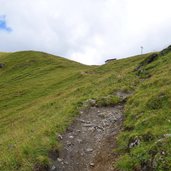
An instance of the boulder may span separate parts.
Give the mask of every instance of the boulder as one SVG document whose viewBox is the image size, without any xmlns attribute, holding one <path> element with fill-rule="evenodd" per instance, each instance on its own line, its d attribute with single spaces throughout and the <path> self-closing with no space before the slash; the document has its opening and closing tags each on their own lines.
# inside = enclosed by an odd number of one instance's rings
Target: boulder
<svg viewBox="0 0 171 171">
<path fill-rule="evenodd" d="M 5 67 L 5 64 L 0 63 L 0 68 L 1 68 Z"/>
</svg>

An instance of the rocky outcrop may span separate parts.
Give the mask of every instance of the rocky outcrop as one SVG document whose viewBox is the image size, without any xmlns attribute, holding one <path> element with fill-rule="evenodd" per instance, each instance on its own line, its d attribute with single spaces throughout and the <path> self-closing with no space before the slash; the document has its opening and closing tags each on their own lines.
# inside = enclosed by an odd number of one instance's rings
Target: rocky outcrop
<svg viewBox="0 0 171 171">
<path fill-rule="evenodd" d="M 109 59 L 104 62 L 106 63 L 110 63 L 108 62 L 114 61 L 117 59 L 115 58 L 111 59 Z"/>
<path fill-rule="evenodd" d="M 140 71 L 142 68 L 151 63 L 157 59 L 159 55 L 156 53 L 152 53 L 154 54 L 149 55 L 146 59 L 141 62 L 138 67 L 135 68 L 135 71 Z"/>
<path fill-rule="evenodd" d="M 163 56 L 169 53 L 170 51 L 171 53 L 171 45 L 161 51 L 160 54 L 162 56 Z"/>
</svg>

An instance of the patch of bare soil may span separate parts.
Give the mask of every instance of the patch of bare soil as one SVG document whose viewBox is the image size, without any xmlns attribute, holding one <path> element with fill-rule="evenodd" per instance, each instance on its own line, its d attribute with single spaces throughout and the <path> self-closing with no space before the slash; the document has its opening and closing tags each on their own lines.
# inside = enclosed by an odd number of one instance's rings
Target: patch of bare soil
<svg viewBox="0 0 171 171">
<path fill-rule="evenodd" d="M 77 117 L 73 124 L 69 127 L 67 132 L 63 135 L 59 136 L 63 145 L 63 148 L 59 151 L 59 155 L 52 165 L 49 170 L 52 171 L 114 171 L 113 164 L 118 156 L 112 151 L 115 147 L 116 134 L 118 133 L 121 128 L 123 117 L 123 104 L 119 104 L 114 107 L 91 107 L 91 108 L 81 112 L 79 117 Z"/>
</svg>

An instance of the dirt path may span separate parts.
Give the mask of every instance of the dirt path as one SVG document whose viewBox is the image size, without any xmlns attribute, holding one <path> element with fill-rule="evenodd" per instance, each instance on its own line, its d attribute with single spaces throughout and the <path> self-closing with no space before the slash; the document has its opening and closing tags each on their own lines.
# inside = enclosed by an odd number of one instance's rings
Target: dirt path
<svg viewBox="0 0 171 171">
<path fill-rule="evenodd" d="M 61 143 L 63 144 L 63 148 L 59 152 L 59 156 L 56 161 L 55 160 L 52 166 L 51 165 L 50 171 L 113 171 L 114 169 L 112 165 L 116 158 L 116 154 L 111 150 L 115 148 L 115 139 L 116 135 L 120 129 L 122 124 L 123 115 L 122 114 L 124 105 L 121 104 L 114 107 L 100 107 L 102 108 L 92 107 L 84 111 L 82 111 L 80 115 L 68 129 L 68 130 L 64 135 L 60 137 L 61 139 Z"/>
</svg>

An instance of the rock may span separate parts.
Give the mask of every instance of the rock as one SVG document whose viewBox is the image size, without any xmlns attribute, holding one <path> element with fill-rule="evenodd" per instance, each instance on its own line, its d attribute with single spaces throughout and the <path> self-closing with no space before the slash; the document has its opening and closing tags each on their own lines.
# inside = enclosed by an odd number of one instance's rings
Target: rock
<svg viewBox="0 0 171 171">
<path fill-rule="evenodd" d="M 155 54 L 152 54 L 147 58 L 145 63 L 148 64 L 152 63 L 153 61 L 157 59 L 158 55 L 159 54 L 153 53 Z"/>
<path fill-rule="evenodd" d="M 81 75 L 87 75 L 88 73 L 83 71 L 82 73 L 81 71 Z"/>
<path fill-rule="evenodd" d="M 96 129 L 99 129 L 104 131 L 105 129 L 104 128 L 99 126 L 95 126 Z"/>
<path fill-rule="evenodd" d="M 84 107 L 89 107 L 97 105 L 96 104 L 96 100 L 94 99 L 90 99 L 84 102 Z"/>
<path fill-rule="evenodd" d="M 59 140 L 62 140 L 63 138 L 61 134 L 58 134 L 57 137 Z"/>
<path fill-rule="evenodd" d="M 92 124 L 84 124 L 83 127 L 94 127 L 96 125 Z"/>
<path fill-rule="evenodd" d="M 116 120 L 117 120 L 115 116 L 111 116 L 107 119 L 105 120 L 108 122 L 112 122 Z"/>
<path fill-rule="evenodd" d="M 5 66 L 5 64 L 0 63 L 0 68 L 4 68 Z"/>
<path fill-rule="evenodd" d="M 56 166 L 54 164 L 51 168 L 52 171 L 56 169 Z"/>
<path fill-rule="evenodd" d="M 161 51 L 160 54 L 160 55 L 164 56 L 163 55 L 169 54 L 167 53 L 171 52 L 171 45 Z"/>
<path fill-rule="evenodd" d="M 95 164 L 91 162 L 90 165 L 92 167 L 96 166 L 95 165 Z"/>
<path fill-rule="evenodd" d="M 140 143 L 140 139 L 138 137 L 134 137 L 136 138 L 132 140 L 133 141 L 129 143 L 129 147 L 130 149 L 134 147 L 139 145 Z"/>
<path fill-rule="evenodd" d="M 68 137 L 71 139 L 73 139 L 75 137 L 71 135 L 71 136 Z"/>
<path fill-rule="evenodd" d="M 111 59 L 109 59 L 104 62 L 106 63 L 110 63 L 108 62 L 114 61 L 117 59 L 115 58 Z"/>
<path fill-rule="evenodd" d="M 81 111 L 80 110 L 80 114 L 83 114 L 85 112 Z"/>
<path fill-rule="evenodd" d="M 89 102 L 92 106 L 96 104 L 96 100 L 92 99 L 90 99 Z"/>
<path fill-rule="evenodd" d="M 57 158 L 57 161 L 62 162 L 63 160 L 61 158 Z"/>
<path fill-rule="evenodd" d="M 164 137 L 169 138 L 167 137 L 171 137 L 171 134 L 164 134 Z"/>
<path fill-rule="evenodd" d="M 121 91 L 117 91 L 116 94 L 117 97 L 121 98 L 121 100 L 124 100 L 128 98 L 132 93 L 130 92 Z"/>
<path fill-rule="evenodd" d="M 93 152 L 93 149 L 92 148 L 88 148 L 87 147 L 86 152 Z"/>
<path fill-rule="evenodd" d="M 81 131 L 80 130 L 76 130 L 76 132 L 80 133 Z"/>
<path fill-rule="evenodd" d="M 157 53 L 152 53 L 154 54 L 149 55 L 146 59 L 141 62 L 138 67 L 136 67 L 134 71 L 144 72 L 143 69 L 143 67 L 151 63 L 156 60 L 159 56 Z"/>
<path fill-rule="evenodd" d="M 69 146 L 71 146 L 73 144 L 69 141 L 68 141 L 65 143 Z"/>
<path fill-rule="evenodd" d="M 102 123 L 104 127 L 107 126 L 109 126 L 109 124 L 107 120 L 103 120 Z"/>
<path fill-rule="evenodd" d="M 106 116 L 106 114 L 104 113 L 99 113 L 98 116 L 102 118 L 105 118 Z"/>
<path fill-rule="evenodd" d="M 161 151 L 161 155 L 165 155 L 166 154 L 165 151 Z"/>
<path fill-rule="evenodd" d="M 86 121 L 82 119 L 78 119 L 78 121 L 82 122 L 80 123 L 85 123 L 90 124 L 90 121 Z"/>
<path fill-rule="evenodd" d="M 69 149 L 65 147 L 64 149 L 68 151 L 69 151 Z"/>
<path fill-rule="evenodd" d="M 94 127 L 90 127 L 89 126 L 88 131 L 94 131 L 96 129 Z"/>
<path fill-rule="evenodd" d="M 83 141 L 81 139 L 77 139 L 77 142 L 80 143 Z"/>
</svg>

